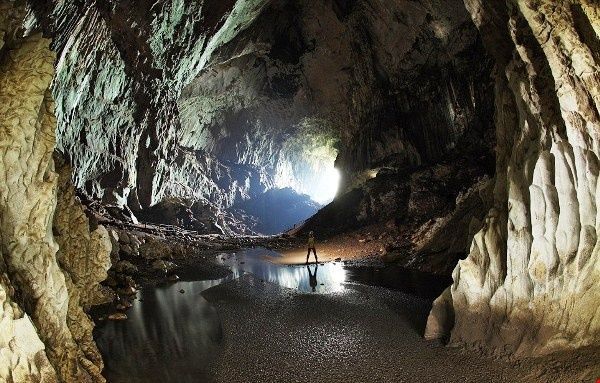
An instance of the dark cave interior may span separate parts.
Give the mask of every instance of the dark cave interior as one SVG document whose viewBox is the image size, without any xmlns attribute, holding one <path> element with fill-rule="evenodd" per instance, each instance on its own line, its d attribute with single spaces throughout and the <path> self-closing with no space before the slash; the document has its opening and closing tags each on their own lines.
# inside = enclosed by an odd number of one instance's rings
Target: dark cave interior
<svg viewBox="0 0 600 383">
<path fill-rule="evenodd" d="M 316 372 L 306 367 L 322 349 L 317 381 L 482 381 L 497 373 L 501 382 L 590 381 L 600 375 L 597 349 L 600 342 L 600 208 L 600 6 L 596 0 L 153 0 L 68 0 L 56 1 L 0 0 L 0 351 L 0 382 L 82 382 L 129 381 L 155 379 L 167 381 L 314 381 Z M 317 337 L 304 332 L 300 317 Z M 161 365 L 181 365 L 172 372 Z M 288 368 L 262 368 L 267 363 Z"/>
</svg>

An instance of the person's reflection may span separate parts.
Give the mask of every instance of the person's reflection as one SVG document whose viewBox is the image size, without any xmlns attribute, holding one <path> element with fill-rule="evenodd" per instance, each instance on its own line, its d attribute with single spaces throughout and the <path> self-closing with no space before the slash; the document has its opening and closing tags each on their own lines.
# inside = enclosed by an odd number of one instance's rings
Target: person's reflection
<svg viewBox="0 0 600 383">
<path fill-rule="evenodd" d="M 314 275 L 311 271 L 310 265 L 307 265 L 307 267 L 309 274 L 309 280 L 310 288 L 311 286 L 313 292 L 316 292 L 316 288 L 318 283 L 317 280 L 317 276 L 318 264 L 315 264 L 315 266 Z"/>
</svg>

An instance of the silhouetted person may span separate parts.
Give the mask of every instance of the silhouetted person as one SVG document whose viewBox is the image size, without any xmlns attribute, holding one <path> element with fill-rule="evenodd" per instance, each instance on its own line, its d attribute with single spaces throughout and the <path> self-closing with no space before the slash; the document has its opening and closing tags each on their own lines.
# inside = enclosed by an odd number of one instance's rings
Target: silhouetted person
<svg viewBox="0 0 600 383">
<path fill-rule="evenodd" d="M 308 250 L 307 255 L 306 264 L 308 264 L 310 254 L 311 250 L 312 250 L 315 257 L 315 262 L 318 263 L 317 252 L 316 254 L 315 243 L 314 232 L 312 231 L 310 231 L 308 239 Z"/>
<path fill-rule="evenodd" d="M 317 277 L 318 264 L 315 265 L 315 270 L 314 274 L 312 273 L 309 265 L 307 265 L 307 267 L 309 274 L 309 283 L 311 288 L 314 293 L 318 284 Z"/>
</svg>

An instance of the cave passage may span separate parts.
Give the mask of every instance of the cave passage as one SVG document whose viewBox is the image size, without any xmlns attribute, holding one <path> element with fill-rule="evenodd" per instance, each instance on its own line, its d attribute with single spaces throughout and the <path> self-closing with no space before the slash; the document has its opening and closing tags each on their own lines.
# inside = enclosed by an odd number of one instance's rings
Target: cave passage
<svg viewBox="0 0 600 383">
<path fill-rule="evenodd" d="M 263 176 L 272 180 L 272 186 L 262 193 L 256 194 L 249 192 L 248 197 L 234 204 L 231 209 L 236 214 L 244 217 L 243 222 L 251 222 L 252 230 L 260 234 L 269 235 L 279 234 L 303 225 L 305 221 L 314 215 L 324 206 L 332 202 L 340 189 L 341 178 L 339 170 L 334 167 L 338 152 L 335 146 L 336 140 L 327 135 L 318 132 L 319 127 L 309 127 L 304 123 L 282 146 L 277 164 L 274 168 L 268 166 L 260 168 Z M 231 166 L 246 166 L 238 163 Z"/>
<path fill-rule="evenodd" d="M 583 383 L 597 381 L 600 376 L 600 4 L 599 0 L 47 0 L 0 0 L 0 383 L 59 382 L 69 383 L 430 382 Z"/>
</svg>

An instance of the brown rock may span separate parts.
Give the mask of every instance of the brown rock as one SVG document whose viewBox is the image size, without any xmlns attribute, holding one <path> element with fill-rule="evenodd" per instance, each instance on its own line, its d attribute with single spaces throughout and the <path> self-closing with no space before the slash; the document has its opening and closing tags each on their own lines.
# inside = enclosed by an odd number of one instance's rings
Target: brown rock
<svg viewBox="0 0 600 383">
<path fill-rule="evenodd" d="M 117 312 L 117 313 L 110 314 L 108 317 L 109 320 L 118 321 L 120 321 L 128 319 L 127 315 L 126 314 L 121 312 Z"/>
</svg>

